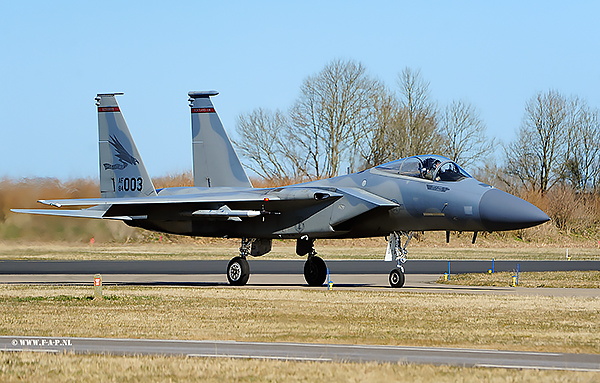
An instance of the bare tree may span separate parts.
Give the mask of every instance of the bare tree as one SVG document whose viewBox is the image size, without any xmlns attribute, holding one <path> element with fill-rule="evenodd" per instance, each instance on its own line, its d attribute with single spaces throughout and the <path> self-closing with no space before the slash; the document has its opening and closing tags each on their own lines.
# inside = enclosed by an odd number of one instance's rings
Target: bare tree
<svg viewBox="0 0 600 383">
<path fill-rule="evenodd" d="M 566 146 L 568 128 L 568 104 L 566 98 L 556 91 L 550 91 L 546 93 L 538 93 L 526 104 L 525 115 L 516 141 L 508 145 L 505 150 L 507 165 L 507 172 L 511 175 L 517 176 L 526 187 L 544 193 L 562 178 Z"/>
<path fill-rule="evenodd" d="M 530 191 L 539 191 L 538 177 L 539 171 L 538 160 L 529 143 L 530 134 L 521 128 L 517 133 L 517 138 L 512 142 L 504 146 L 504 152 L 505 162 L 504 171 L 498 172 L 498 179 L 507 187 L 506 191 L 515 192 L 522 187 Z"/>
<path fill-rule="evenodd" d="M 301 95 L 291 110 L 291 131 L 304 151 L 308 154 L 308 173 L 315 178 L 330 177 L 338 175 L 344 162 L 352 166 L 356 157 L 356 142 L 365 130 L 364 125 L 370 123 L 370 102 L 380 87 L 380 82 L 368 76 L 362 64 L 351 61 L 334 60 L 316 75 L 307 78 L 301 88 Z"/>
<path fill-rule="evenodd" d="M 371 122 L 364 125 L 362 134 L 356 145 L 359 150 L 359 154 L 363 168 L 371 167 L 396 159 L 396 153 L 402 151 L 398 148 L 404 148 L 406 137 L 405 133 L 397 129 L 397 124 L 399 109 L 399 103 L 395 95 L 389 90 L 382 86 L 380 90 L 374 95 L 371 104 Z"/>
<path fill-rule="evenodd" d="M 398 82 L 400 89 L 400 95 L 399 99 L 383 86 L 379 92 L 373 103 L 373 116 L 371 130 L 366 141 L 369 147 L 369 151 L 363 151 L 363 158 L 366 166 L 373 166 L 396 159 L 412 155 L 436 152 L 441 146 L 440 137 L 437 131 L 437 109 L 434 103 L 430 100 L 429 83 L 421 78 L 420 72 L 406 67 L 398 76 Z"/>
<path fill-rule="evenodd" d="M 488 139 L 485 134 L 486 128 L 477 111 L 473 106 L 462 101 L 453 101 L 444 111 L 440 122 L 439 133 L 443 141 L 441 152 L 454 161 L 465 167 L 484 159 L 488 155 L 494 151 L 495 139 Z"/>
<path fill-rule="evenodd" d="M 597 110 L 593 110 L 582 100 L 575 98 L 571 103 L 566 156 L 566 161 L 564 167 L 564 178 L 570 182 L 573 187 L 580 191 L 584 191 L 588 188 L 596 189 L 599 174 L 600 176 L 600 123 Z"/>
<path fill-rule="evenodd" d="M 289 133 L 289 126 L 286 118 L 279 110 L 274 113 L 259 108 L 248 114 L 239 116 L 236 126 L 236 130 L 240 138 L 234 142 L 241 156 L 249 160 L 248 167 L 260 176 L 268 180 L 280 180 L 287 181 L 302 178 L 303 159 L 296 156 L 288 141 Z"/>
<path fill-rule="evenodd" d="M 397 116 L 396 128 L 400 133 L 405 135 L 404 147 L 399 150 L 396 154 L 398 158 L 412 155 L 436 152 L 440 149 L 440 139 L 437 133 L 437 108 L 434 103 L 430 100 L 429 83 L 422 78 L 419 69 L 415 71 L 407 67 L 399 75 L 399 83 L 401 95 L 400 107 L 400 111 Z"/>
</svg>

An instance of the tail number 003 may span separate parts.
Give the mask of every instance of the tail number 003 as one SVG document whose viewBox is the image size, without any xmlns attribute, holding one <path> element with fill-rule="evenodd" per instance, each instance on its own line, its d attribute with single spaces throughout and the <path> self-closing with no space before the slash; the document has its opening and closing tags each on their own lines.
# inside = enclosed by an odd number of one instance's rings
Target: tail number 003
<svg viewBox="0 0 600 383">
<path fill-rule="evenodd" d="M 142 191 L 143 187 L 143 179 L 140 177 L 134 178 L 136 177 L 126 178 L 121 177 L 118 181 L 118 191 Z"/>
</svg>

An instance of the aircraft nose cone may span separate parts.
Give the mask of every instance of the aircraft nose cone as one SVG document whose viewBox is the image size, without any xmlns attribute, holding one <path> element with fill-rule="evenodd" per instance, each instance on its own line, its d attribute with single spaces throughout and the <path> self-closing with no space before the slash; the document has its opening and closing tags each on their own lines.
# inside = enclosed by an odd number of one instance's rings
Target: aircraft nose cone
<svg viewBox="0 0 600 383">
<path fill-rule="evenodd" d="M 482 195 L 479 205 L 479 212 L 481 221 L 488 231 L 515 230 L 534 226 L 546 222 L 550 219 L 547 214 L 529 202 L 497 189 L 491 189 Z"/>
</svg>

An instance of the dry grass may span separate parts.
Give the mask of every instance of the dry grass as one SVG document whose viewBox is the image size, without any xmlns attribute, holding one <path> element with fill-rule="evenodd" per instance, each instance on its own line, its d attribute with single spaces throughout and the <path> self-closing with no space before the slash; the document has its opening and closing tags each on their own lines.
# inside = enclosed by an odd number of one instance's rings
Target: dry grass
<svg viewBox="0 0 600 383">
<path fill-rule="evenodd" d="M 206 239 L 190 240 L 185 243 L 170 243 L 164 237 L 162 242 L 155 241 L 151 243 L 107 244 L 48 243 L 0 241 L 0 260 L 17 259 L 42 260 L 100 260 L 185 259 L 229 259 L 238 254 L 239 240 L 231 239 Z M 494 258 L 498 260 L 565 260 L 566 248 L 546 246 L 541 247 L 531 246 L 489 248 L 477 245 L 460 246 L 454 242 L 447 246 L 444 242 L 437 246 L 427 246 L 410 242 L 408 259 L 471 259 L 490 260 Z M 318 253 L 325 259 L 384 259 L 387 242 L 382 238 L 358 240 L 318 240 L 315 245 Z M 274 240 L 272 252 L 258 259 L 302 259 L 295 254 L 295 242 L 288 240 Z M 573 260 L 600 260 L 600 249 L 591 247 L 569 248 L 569 254 Z"/>
<path fill-rule="evenodd" d="M 0 179 L 0 240 L 14 240 L 25 239 L 37 241 L 54 241 L 87 242 L 93 237 L 100 242 L 116 241 L 123 242 L 132 237 L 137 237 L 137 231 L 118 222 L 112 222 L 71 218 L 17 214 L 10 212 L 11 208 L 43 208 L 36 201 L 40 199 L 79 198 L 93 198 L 100 197 L 98 183 L 89 179 L 79 179 L 62 181 L 52 178 L 35 178 L 18 180 Z"/>
<path fill-rule="evenodd" d="M 568 287 L 575 288 L 600 288 L 600 271 L 557 271 L 553 272 L 519 272 L 519 286 L 531 288 L 564 288 Z M 508 286 L 512 284 L 512 278 L 517 273 L 501 272 L 491 274 L 487 273 L 459 274 L 452 275 L 450 281 L 445 281 L 443 276 L 439 278 L 438 283 L 475 286 Z"/>
<path fill-rule="evenodd" d="M 98 355 L 77 355 L 69 354 L 59 355 L 32 353 L 0 353 L 0 379 L 4 382 L 20 382 L 24 381 L 47 382 L 115 381 L 124 382 L 179 382 L 196 381 L 221 383 L 230 381 L 243 382 L 414 382 L 519 382 L 535 381 L 552 382 L 598 382 L 599 373 L 581 372 L 488 369 L 422 365 L 378 364 L 294 362 L 218 359 L 202 359 L 178 357 L 145 356 L 125 357 Z"/>
<path fill-rule="evenodd" d="M 94 288 L 70 287 L 0 285 L 0 335 L 101 337 L 296 342 L 430 346 L 566 352 L 600 353 L 600 299 L 592 298 L 519 296 L 424 294 L 390 291 L 270 290 L 227 288 L 105 287 L 104 292 L 107 299 L 101 301 L 88 299 Z"/>
<path fill-rule="evenodd" d="M 173 187 L 181 187 L 194 186 L 193 174 L 191 170 L 183 172 L 172 174 L 168 174 L 161 177 L 156 177 L 152 179 L 153 184 L 156 189 L 162 188 Z"/>
</svg>

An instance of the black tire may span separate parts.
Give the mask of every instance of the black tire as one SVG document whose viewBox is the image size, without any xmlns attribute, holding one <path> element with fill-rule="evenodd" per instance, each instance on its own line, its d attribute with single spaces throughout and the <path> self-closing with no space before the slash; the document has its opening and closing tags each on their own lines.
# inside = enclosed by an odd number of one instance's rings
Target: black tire
<svg viewBox="0 0 600 383">
<path fill-rule="evenodd" d="M 327 274 L 327 267 L 325 262 L 319 257 L 315 256 L 311 256 L 306 260 L 304 267 L 304 275 L 305 279 L 309 286 L 321 286 L 325 281 Z"/>
<path fill-rule="evenodd" d="M 250 273 L 250 268 L 248 263 L 246 259 L 238 256 L 233 258 L 229 263 L 227 267 L 227 277 L 230 284 L 236 286 L 241 286 L 245 285 L 248 281 Z"/>
<path fill-rule="evenodd" d="M 396 288 L 400 288 L 404 285 L 405 281 L 405 275 L 402 270 L 401 270 L 397 268 L 391 271 L 389 275 L 389 282 L 391 287 Z"/>
</svg>

